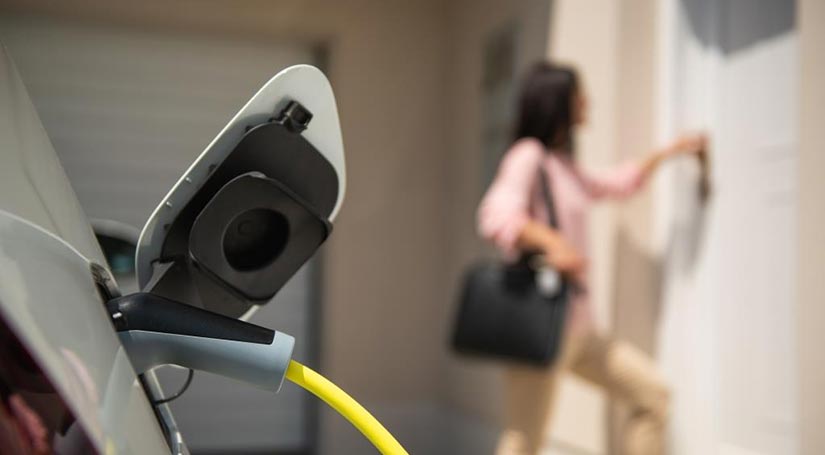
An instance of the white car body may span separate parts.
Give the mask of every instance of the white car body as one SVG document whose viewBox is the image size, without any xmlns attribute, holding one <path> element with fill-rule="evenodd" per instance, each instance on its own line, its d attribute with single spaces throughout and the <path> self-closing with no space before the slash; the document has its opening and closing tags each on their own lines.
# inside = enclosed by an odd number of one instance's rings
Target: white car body
<svg viewBox="0 0 825 455">
<path fill-rule="evenodd" d="M 169 451 L 162 426 L 111 325 L 95 280 L 92 267 L 106 274 L 106 262 L 87 219 L 63 170 L 15 68 L 4 49 L 0 47 L 0 313 L 51 380 L 99 453 L 160 453 Z"/>
</svg>

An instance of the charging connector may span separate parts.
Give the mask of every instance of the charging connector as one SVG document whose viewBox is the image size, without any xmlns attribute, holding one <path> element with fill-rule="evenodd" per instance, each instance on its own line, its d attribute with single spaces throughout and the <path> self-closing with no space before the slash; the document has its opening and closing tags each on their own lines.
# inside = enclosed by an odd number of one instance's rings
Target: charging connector
<svg viewBox="0 0 825 455">
<path fill-rule="evenodd" d="M 295 340 L 289 335 L 191 306 L 149 293 L 137 293 L 113 299 L 106 304 L 119 336 L 137 373 L 142 373 L 158 366 L 171 364 L 225 376 L 276 392 L 280 389 L 293 352 Z"/>
</svg>

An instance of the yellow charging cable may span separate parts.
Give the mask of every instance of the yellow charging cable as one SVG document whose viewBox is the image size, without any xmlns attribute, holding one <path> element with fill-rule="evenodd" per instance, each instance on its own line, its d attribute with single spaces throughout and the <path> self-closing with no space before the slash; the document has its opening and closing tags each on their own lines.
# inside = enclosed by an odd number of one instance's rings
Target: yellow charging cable
<svg viewBox="0 0 825 455">
<path fill-rule="evenodd" d="M 286 373 L 286 378 L 317 396 L 338 412 L 352 424 L 384 455 L 409 455 L 406 451 L 390 433 L 364 408 L 346 393 L 321 375 L 296 361 L 291 360 Z"/>
</svg>

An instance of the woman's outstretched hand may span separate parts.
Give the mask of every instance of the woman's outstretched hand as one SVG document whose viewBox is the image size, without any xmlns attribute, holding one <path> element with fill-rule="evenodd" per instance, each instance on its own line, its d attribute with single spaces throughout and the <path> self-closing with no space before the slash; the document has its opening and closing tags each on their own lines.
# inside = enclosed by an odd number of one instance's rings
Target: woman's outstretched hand
<svg viewBox="0 0 825 455">
<path fill-rule="evenodd" d="M 704 155 L 706 151 L 708 143 L 708 136 L 704 133 L 694 133 L 690 134 L 685 134 L 676 139 L 668 148 L 668 154 L 672 156 L 679 155 L 694 155 L 700 157 Z"/>
<path fill-rule="evenodd" d="M 673 156 L 686 155 L 696 157 L 699 163 L 700 168 L 699 195 L 702 201 L 707 200 L 710 194 L 710 177 L 708 147 L 708 138 L 706 134 L 702 133 L 695 133 L 681 136 L 669 147 L 668 156 Z"/>
<path fill-rule="evenodd" d="M 690 134 L 683 134 L 666 147 L 650 154 L 642 164 L 642 169 L 645 176 L 652 174 L 659 166 L 663 162 L 671 158 L 682 156 L 693 156 L 697 158 L 703 166 L 707 160 L 706 152 L 708 144 L 708 136 L 704 133 L 694 133 Z"/>
</svg>

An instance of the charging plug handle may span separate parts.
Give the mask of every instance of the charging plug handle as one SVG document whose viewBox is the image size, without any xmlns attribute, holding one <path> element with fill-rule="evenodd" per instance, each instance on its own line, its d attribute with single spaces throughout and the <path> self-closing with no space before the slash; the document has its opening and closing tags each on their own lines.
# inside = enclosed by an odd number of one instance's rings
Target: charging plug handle
<svg viewBox="0 0 825 455">
<path fill-rule="evenodd" d="M 253 343 L 270 344 L 273 340 L 275 331 L 182 303 L 154 294 L 141 292 L 113 299 L 106 303 L 117 332 L 137 330 L 231 340 Z"/>
<path fill-rule="evenodd" d="M 294 338 L 289 335 L 178 302 L 150 293 L 136 293 L 111 300 L 106 304 L 113 323 L 135 369 L 140 373 L 158 366 L 172 364 L 213 373 L 240 380 L 265 389 L 277 392 L 280 388 L 294 349 Z"/>
</svg>

